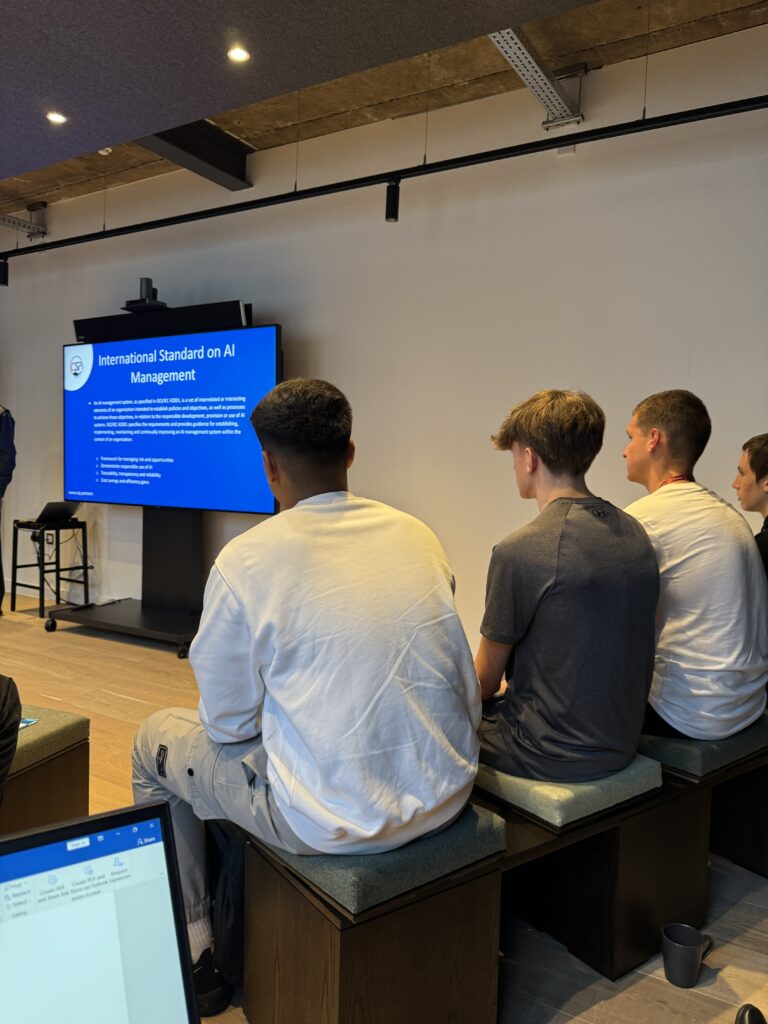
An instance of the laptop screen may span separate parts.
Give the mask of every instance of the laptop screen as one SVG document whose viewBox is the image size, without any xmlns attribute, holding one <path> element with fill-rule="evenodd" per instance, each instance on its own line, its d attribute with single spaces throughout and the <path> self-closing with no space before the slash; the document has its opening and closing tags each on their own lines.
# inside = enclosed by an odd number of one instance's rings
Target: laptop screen
<svg viewBox="0 0 768 1024">
<path fill-rule="evenodd" d="M 96 817 L 0 842 L 0 1021 L 23 1021 L 27 1024 L 104 1024 L 142 1024 L 198 1021 L 191 985 L 191 972 L 169 813 L 166 804 L 152 804 Z"/>
</svg>

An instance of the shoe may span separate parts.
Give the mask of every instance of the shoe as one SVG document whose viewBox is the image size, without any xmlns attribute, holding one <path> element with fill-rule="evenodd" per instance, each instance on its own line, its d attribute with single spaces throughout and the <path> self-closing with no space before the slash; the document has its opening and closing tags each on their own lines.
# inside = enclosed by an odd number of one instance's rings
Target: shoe
<svg viewBox="0 0 768 1024">
<path fill-rule="evenodd" d="M 233 993 L 233 987 L 223 977 L 216 966 L 212 950 L 208 948 L 203 952 L 198 960 L 193 966 L 193 980 L 199 1017 L 211 1017 L 222 1013 L 230 1004 Z"/>
<path fill-rule="evenodd" d="M 735 1024 L 767 1024 L 764 1014 L 752 1004 L 743 1004 L 736 1013 Z"/>
</svg>

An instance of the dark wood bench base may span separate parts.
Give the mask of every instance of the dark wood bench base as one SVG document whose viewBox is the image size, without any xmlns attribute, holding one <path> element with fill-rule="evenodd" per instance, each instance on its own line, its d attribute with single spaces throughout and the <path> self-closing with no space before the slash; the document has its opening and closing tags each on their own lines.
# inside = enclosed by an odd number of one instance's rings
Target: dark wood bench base
<svg viewBox="0 0 768 1024">
<path fill-rule="evenodd" d="M 563 943 L 574 955 L 613 981 L 646 961 L 660 950 L 662 925 L 677 920 L 700 927 L 706 918 L 708 886 L 709 799 L 705 791 L 690 791 L 675 800 L 629 816 L 608 829 L 504 874 L 502 913 L 512 912 Z"/>
<path fill-rule="evenodd" d="M 507 805 L 493 802 L 483 795 L 479 802 L 507 819 L 508 847 L 503 863 L 502 915 L 515 914 L 563 943 L 573 954 L 613 981 L 659 952 L 662 925 L 677 920 L 700 927 L 707 913 L 710 789 L 668 783 L 653 794 L 558 834 L 527 821 Z"/>
<path fill-rule="evenodd" d="M 85 740 L 9 776 L 0 813 L 0 835 L 46 827 L 69 819 L 87 816 L 89 809 L 89 742 Z"/>
<path fill-rule="evenodd" d="M 499 860 L 471 867 L 354 916 L 327 901 L 261 847 L 249 846 L 246 851 L 246 959 L 243 1009 L 251 1024 L 420 1024 L 434 1020 L 444 1024 L 496 1024 L 500 893 Z"/>
<path fill-rule="evenodd" d="M 756 873 L 768 878 L 768 764 L 714 786 L 712 793 L 712 823 L 711 846 L 712 851 Z"/>
</svg>

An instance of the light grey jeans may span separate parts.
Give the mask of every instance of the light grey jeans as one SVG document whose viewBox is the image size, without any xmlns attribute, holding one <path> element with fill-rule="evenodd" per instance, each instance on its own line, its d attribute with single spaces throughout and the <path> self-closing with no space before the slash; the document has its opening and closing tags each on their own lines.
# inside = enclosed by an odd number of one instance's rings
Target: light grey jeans
<svg viewBox="0 0 768 1024">
<path fill-rule="evenodd" d="M 200 723 L 197 713 L 189 709 L 173 708 L 154 713 L 140 727 L 135 738 L 132 762 L 133 795 L 136 803 L 164 800 L 170 803 L 187 921 L 191 923 L 211 912 L 206 873 L 204 819 L 227 819 L 266 843 L 296 854 L 317 854 L 293 833 L 275 804 L 267 778 L 267 757 L 260 738 L 239 743 L 219 744 L 212 740 Z"/>
</svg>

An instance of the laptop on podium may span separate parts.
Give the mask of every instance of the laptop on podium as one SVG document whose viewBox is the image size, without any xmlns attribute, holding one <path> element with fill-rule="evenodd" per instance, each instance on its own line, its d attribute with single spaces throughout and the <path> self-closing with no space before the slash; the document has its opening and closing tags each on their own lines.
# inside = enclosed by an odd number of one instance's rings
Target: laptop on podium
<svg viewBox="0 0 768 1024">
<path fill-rule="evenodd" d="M 199 1024 L 170 815 L 167 803 L 151 803 L 0 840 L 0 1021 L 50 1024 Z"/>
<path fill-rule="evenodd" d="M 35 527 L 43 528 L 50 527 L 65 527 L 68 522 L 74 518 L 75 514 L 80 507 L 81 501 L 61 501 L 47 502 L 36 519 L 20 521 L 19 526 L 27 529 Z"/>
</svg>

